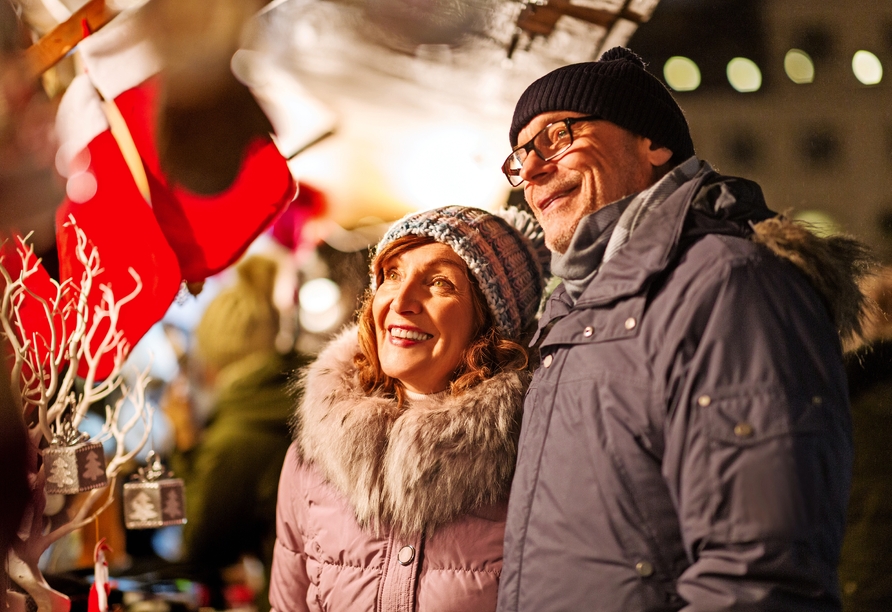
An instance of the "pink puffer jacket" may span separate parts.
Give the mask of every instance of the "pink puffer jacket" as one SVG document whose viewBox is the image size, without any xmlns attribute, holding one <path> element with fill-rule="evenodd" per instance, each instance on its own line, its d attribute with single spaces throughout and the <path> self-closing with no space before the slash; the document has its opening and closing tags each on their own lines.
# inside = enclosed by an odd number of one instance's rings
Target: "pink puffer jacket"
<svg viewBox="0 0 892 612">
<path fill-rule="evenodd" d="M 274 611 L 387 612 L 494 612 L 501 566 L 507 495 L 514 466 L 522 400 L 528 379 L 527 373 L 501 373 L 459 396 L 442 396 L 413 400 L 400 409 L 392 399 L 362 393 L 352 360 L 357 348 L 355 327 L 337 337 L 303 375 L 304 395 L 296 414 L 297 436 L 283 467 L 278 500 L 277 537 L 269 598 Z"/>
</svg>

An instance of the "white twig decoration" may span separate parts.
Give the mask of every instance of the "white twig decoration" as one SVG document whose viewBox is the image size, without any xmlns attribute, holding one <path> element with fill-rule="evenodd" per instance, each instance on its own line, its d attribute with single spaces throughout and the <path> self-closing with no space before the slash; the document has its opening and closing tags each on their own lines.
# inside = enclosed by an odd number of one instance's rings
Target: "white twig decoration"
<svg viewBox="0 0 892 612">
<path fill-rule="evenodd" d="M 27 239 L 16 238 L 14 250 L 22 269 L 16 277 L 7 270 L 16 268 L 0 257 L 3 291 L 0 303 L 0 329 L 11 350 L 13 362 L 10 382 L 13 396 L 22 410 L 29 428 L 31 446 L 30 469 L 31 500 L 17 538 L 8 554 L 6 565 L 10 577 L 35 600 L 39 612 L 68 612 L 71 602 L 46 583 L 37 565 L 39 557 L 49 546 L 64 536 L 90 523 L 113 502 L 116 478 L 123 466 L 143 448 L 150 434 L 153 410 L 146 400 L 145 390 L 149 381 L 148 370 L 138 373 L 132 387 L 125 383 L 121 368 L 131 348 L 119 327 L 121 310 L 143 290 L 142 280 L 133 268 L 128 269 L 135 284 L 133 290 L 121 297 L 116 297 L 110 285 L 93 283 L 102 271 L 99 254 L 70 215 L 68 222 L 76 237 L 75 257 L 84 268 L 78 283 L 50 281 L 53 295 L 39 295 L 33 286 L 43 276 L 40 263 Z M 76 429 L 91 406 L 106 399 L 116 391 L 121 391 L 112 405 L 105 405 L 105 422 L 97 441 L 115 440 L 115 451 L 106 464 L 107 488 L 94 489 L 85 494 L 84 502 L 69 522 L 47 532 L 44 515 L 46 474 L 38 456 L 52 440 L 63 417 L 70 417 L 72 426 Z M 29 322 L 22 318 L 27 303 L 32 313 L 41 312 L 47 323 L 45 330 L 27 329 Z M 141 440 L 132 448 L 125 447 L 125 436 L 141 422 L 144 428 Z M 103 380 L 97 380 L 101 361 L 112 355 L 113 371 Z M 92 291 L 100 291 L 99 305 L 90 312 L 88 301 Z M 121 410 L 128 401 L 134 408 L 133 414 L 125 419 Z M 79 381 L 77 374 L 83 362 L 87 373 Z M 95 507 L 106 491 L 107 497 L 101 506 Z"/>
</svg>

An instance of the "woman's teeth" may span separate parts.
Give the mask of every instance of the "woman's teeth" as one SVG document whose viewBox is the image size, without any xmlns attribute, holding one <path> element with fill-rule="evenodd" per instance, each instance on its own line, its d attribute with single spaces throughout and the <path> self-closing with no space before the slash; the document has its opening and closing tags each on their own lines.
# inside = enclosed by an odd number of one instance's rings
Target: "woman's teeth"
<svg viewBox="0 0 892 612">
<path fill-rule="evenodd" d="M 430 334 L 394 327 L 390 331 L 391 335 L 396 338 L 406 339 L 418 341 L 426 340 L 434 337 Z"/>
</svg>

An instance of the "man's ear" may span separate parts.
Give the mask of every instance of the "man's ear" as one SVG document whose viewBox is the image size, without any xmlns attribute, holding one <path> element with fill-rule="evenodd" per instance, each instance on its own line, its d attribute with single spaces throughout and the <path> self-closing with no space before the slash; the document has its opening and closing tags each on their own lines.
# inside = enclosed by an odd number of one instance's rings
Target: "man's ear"
<svg viewBox="0 0 892 612">
<path fill-rule="evenodd" d="M 648 159 L 652 166 L 656 168 L 660 167 L 669 162 L 673 155 L 673 152 L 669 149 L 665 147 L 659 147 L 652 143 L 651 142 L 648 151 Z"/>
</svg>

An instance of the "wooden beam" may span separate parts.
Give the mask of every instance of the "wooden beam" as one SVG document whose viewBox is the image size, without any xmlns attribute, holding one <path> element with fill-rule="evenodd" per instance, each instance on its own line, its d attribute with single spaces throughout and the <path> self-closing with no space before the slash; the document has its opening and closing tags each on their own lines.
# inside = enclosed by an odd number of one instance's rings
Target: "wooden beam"
<svg viewBox="0 0 892 612">
<path fill-rule="evenodd" d="M 565 15 L 609 29 L 620 18 L 629 20 L 640 24 L 646 17 L 625 7 L 618 12 L 614 12 L 603 9 L 597 9 L 574 4 L 569 0 L 546 0 L 545 4 L 527 4 L 521 12 L 517 22 L 518 27 L 532 34 L 548 36 L 552 33 L 558 19 Z"/>
<path fill-rule="evenodd" d="M 88 32 L 94 32 L 104 26 L 119 13 L 108 8 L 104 0 L 91 0 L 79 9 L 65 22 L 61 23 L 35 43 L 25 50 L 25 56 L 26 64 L 33 75 L 37 77 L 60 61 L 68 53 L 85 37 L 84 22 L 88 28 Z"/>
</svg>

